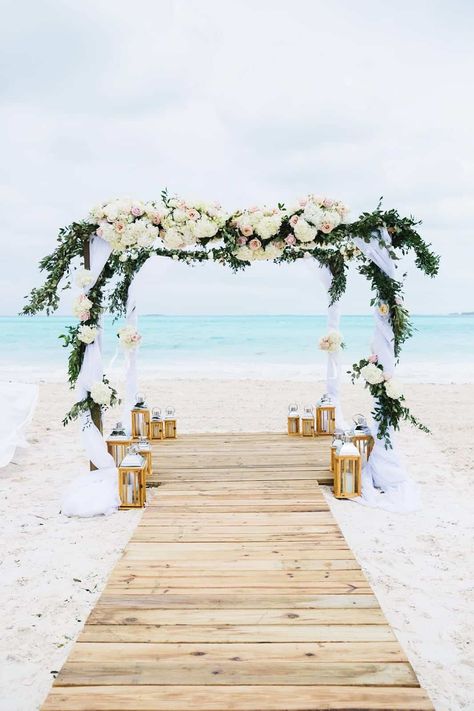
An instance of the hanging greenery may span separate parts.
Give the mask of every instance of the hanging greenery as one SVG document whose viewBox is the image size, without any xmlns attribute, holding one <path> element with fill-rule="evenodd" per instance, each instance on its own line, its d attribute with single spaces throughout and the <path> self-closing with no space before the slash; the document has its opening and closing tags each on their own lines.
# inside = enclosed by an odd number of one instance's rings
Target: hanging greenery
<svg viewBox="0 0 474 711">
<path fill-rule="evenodd" d="M 125 315 L 129 288 L 135 276 L 152 255 L 167 257 L 190 265 L 211 260 L 238 271 L 261 259 L 279 264 L 310 258 L 329 268 L 332 275 L 330 294 L 331 305 L 345 293 L 349 265 L 352 261 L 360 273 L 368 279 L 374 294 L 371 303 L 388 318 L 393 329 L 395 357 L 399 357 L 402 345 L 412 335 L 413 329 L 408 311 L 404 306 L 402 281 L 390 277 L 357 247 L 357 239 L 369 244 L 375 238 L 395 261 L 412 251 L 417 268 L 432 278 L 438 272 L 439 258 L 417 232 L 415 219 L 403 217 L 395 210 L 383 211 L 380 203 L 374 211 L 364 213 L 355 221 L 349 223 L 347 207 L 339 201 L 311 194 L 288 207 L 281 203 L 275 208 L 255 207 L 229 214 L 218 204 L 205 202 L 190 203 L 163 191 L 159 201 L 142 202 L 126 198 L 103 203 L 92 209 L 87 220 L 73 223 L 59 231 L 57 248 L 40 262 L 40 269 L 47 274 L 43 286 L 33 289 L 22 312 L 28 316 L 42 312 L 50 314 L 58 308 L 61 291 L 71 287 L 73 273 L 81 264 L 85 246 L 94 234 L 110 244 L 111 254 L 97 281 L 85 268 L 77 272 L 77 285 L 83 289 L 72 308 L 79 321 L 78 326 L 69 326 L 61 337 L 65 347 L 69 348 L 68 377 L 71 388 L 75 386 L 80 372 L 86 348 L 98 336 L 101 315 L 106 309 L 116 317 Z M 380 425 L 380 436 L 389 444 L 388 424 L 407 418 L 419 426 L 400 402 L 396 405 L 377 388 L 374 418 Z M 65 423 L 91 408 L 108 406 L 117 402 L 117 393 L 111 389 L 110 393 L 100 393 L 95 400 L 91 394 L 74 405 L 65 418 Z"/>
</svg>

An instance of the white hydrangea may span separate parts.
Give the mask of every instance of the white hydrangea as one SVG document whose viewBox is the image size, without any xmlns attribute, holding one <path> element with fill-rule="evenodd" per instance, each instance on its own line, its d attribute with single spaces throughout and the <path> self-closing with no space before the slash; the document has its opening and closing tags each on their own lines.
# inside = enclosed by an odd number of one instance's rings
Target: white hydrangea
<svg viewBox="0 0 474 711">
<path fill-rule="evenodd" d="M 297 239 L 301 242 L 313 242 L 317 234 L 317 228 L 311 225 L 305 220 L 300 218 L 294 226 L 294 233 Z"/>
<path fill-rule="evenodd" d="M 94 326 L 81 325 L 78 331 L 77 338 L 82 342 L 88 345 L 95 341 L 98 333 L 98 328 Z"/>
<path fill-rule="evenodd" d="M 165 245 L 168 249 L 177 249 L 183 247 L 184 243 L 182 235 L 176 228 L 171 228 L 166 230 L 162 237 L 163 241 Z"/>
<path fill-rule="evenodd" d="M 105 406 L 109 406 L 111 402 L 113 391 L 111 387 L 102 381 L 97 381 L 92 385 L 90 393 L 92 398 L 97 405 Z"/>
<path fill-rule="evenodd" d="M 94 281 L 94 277 L 91 271 L 87 269 L 82 269 L 77 272 L 75 282 L 76 280 L 76 285 L 80 288 L 85 288 L 91 285 Z"/>
<path fill-rule="evenodd" d="M 255 226 L 255 231 L 261 238 L 266 240 L 271 238 L 278 234 L 280 229 L 283 217 L 284 216 L 280 213 L 270 215 L 262 217 Z"/>
<path fill-rule="evenodd" d="M 238 260 L 245 261 L 252 261 L 253 259 L 254 251 L 249 248 L 250 247 L 245 246 L 241 246 L 236 250 L 235 255 Z"/>
<path fill-rule="evenodd" d="M 274 260 L 280 257 L 283 252 L 283 248 L 279 247 L 276 243 L 269 243 L 265 248 L 265 259 L 270 260 Z"/>
<path fill-rule="evenodd" d="M 368 363 L 368 364 L 361 368 L 361 374 L 366 381 L 370 384 L 374 385 L 383 382 L 384 376 L 382 370 L 372 363 Z"/>
<path fill-rule="evenodd" d="M 403 395 L 401 384 L 396 378 L 391 378 L 386 381 L 384 386 L 386 393 L 390 398 L 395 399 L 400 399 Z"/>
</svg>

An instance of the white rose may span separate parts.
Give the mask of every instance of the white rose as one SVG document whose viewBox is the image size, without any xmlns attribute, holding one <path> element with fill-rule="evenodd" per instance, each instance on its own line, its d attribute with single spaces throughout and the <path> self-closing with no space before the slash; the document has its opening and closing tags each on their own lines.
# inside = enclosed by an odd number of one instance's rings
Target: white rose
<svg viewBox="0 0 474 711">
<path fill-rule="evenodd" d="M 298 240 L 302 242 L 313 242 L 317 234 L 317 228 L 312 226 L 307 222 L 300 218 L 294 227 L 294 233 Z"/>
<path fill-rule="evenodd" d="M 98 331 L 98 327 L 83 325 L 79 328 L 77 336 L 80 341 L 86 344 L 90 344 L 95 341 Z"/>
<path fill-rule="evenodd" d="M 368 383 L 373 385 L 383 382 L 384 378 L 382 370 L 378 368 L 375 364 L 369 363 L 360 370 L 361 374 Z"/>
<path fill-rule="evenodd" d="M 75 317 L 82 321 L 88 320 L 90 316 L 90 310 L 94 304 L 89 300 L 85 294 L 80 294 L 74 301 L 72 305 L 72 312 Z"/>
<path fill-rule="evenodd" d="M 400 382 L 396 378 L 391 378 L 386 381 L 384 386 L 386 393 L 390 398 L 395 399 L 400 399 L 403 395 Z"/>
<path fill-rule="evenodd" d="M 92 385 L 90 393 L 92 398 L 97 404 L 102 406 L 106 406 L 110 405 L 112 396 L 112 388 L 102 381 L 97 381 Z"/>
<path fill-rule="evenodd" d="M 87 269 L 83 269 L 78 271 L 76 275 L 76 285 L 80 288 L 84 288 L 93 284 L 94 278 L 91 271 Z"/>
</svg>

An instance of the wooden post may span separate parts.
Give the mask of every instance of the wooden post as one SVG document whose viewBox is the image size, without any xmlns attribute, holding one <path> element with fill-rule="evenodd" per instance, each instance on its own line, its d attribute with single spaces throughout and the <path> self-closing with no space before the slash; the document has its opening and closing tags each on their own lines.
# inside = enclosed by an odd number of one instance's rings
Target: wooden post
<svg viewBox="0 0 474 711">
<path fill-rule="evenodd" d="M 101 410 L 100 405 L 94 404 L 91 408 L 91 418 L 93 423 L 99 430 L 102 435 L 103 433 L 103 428 Z M 84 243 L 84 269 L 90 269 L 90 239 L 87 239 Z M 93 471 L 98 468 L 90 461 L 90 470 Z"/>
</svg>

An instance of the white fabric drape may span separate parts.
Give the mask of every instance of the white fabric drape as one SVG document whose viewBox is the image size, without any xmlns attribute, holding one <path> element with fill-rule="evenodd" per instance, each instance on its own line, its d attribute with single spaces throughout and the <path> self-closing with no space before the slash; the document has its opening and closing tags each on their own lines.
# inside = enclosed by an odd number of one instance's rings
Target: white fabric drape
<svg viewBox="0 0 474 711">
<path fill-rule="evenodd" d="M 393 428 L 389 433 L 393 448 L 386 449 L 383 441 L 377 438 L 377 422 L 372 422 L 372 432 L 375 442 L 370 458 L 363 470 L 362 483 L 362 496 L 360 502 L 372 506 L 398 512 L 409 512 L 419 508 L 419 497 L 416 485 L 410 478 L 401 460 Z M 386 373 L 393 376 L 395 369 L 394 335 L 389 316 L 383 317 L 375 307 L 374 312 L 375 327 L 372 343 L 372 352 L 376 354 Z M 356 245 L 366 257 L 372 261 L 391 278 L 395 278 L 396 272 L 394 263 L 386 247 L 379 244 L 378 235 L 375 234 L 369 243 L 359 238 L 353 239 Z M 386 243 L 390 245 L 390 236 L 384 227 L 381 234 Z"/>
<path fill-rule="evenodd" d="M 88 516 L 109 513 L 119 507 L 117 476 L 114 459 L 108 452 L 104 438 L 92 420 L 88 412 L 81 417 L 81 433 L 82 441 L 87 457 L 97 468 L 99 472 L 92 472 L 82 475 L 70 485 L 61 502 L 61 510 L 65 515 Z M 83 361 L 76 385 L 76 395 L 78 401 L 84 399 L 94 383 L 103 379 L 102 347 L 102 326 L 100 325 L 97 337 L 93 343 L 86 345 Z M 86 294 L 93 288 L 103 269 L 111 252 L 110 244 L 95 234 L 90 241 L 90 270 L 94 281 L 82 291 Z"/>
<path fill-rule="evenodd" d="M 27 447 L 28 443 L 26 439 L 26 429 L 32 418 L 38 398 L 38 385 L 14 382 L 1 382 L 0 387 L 0 467 L 8 466 L 13 457 L 17 447 Z"/>
<path fill-rule="evenodd" d="M 341 429 L 346 429 L 346 424 L 340 400 L 341 364 L 341 358 L 340 351 L 328 352 L 327 357 L 326 391 L 331 397 L 335 405 L 336 411 L 336 428 Z M 328 306 L 327 313 L 327 323 L 328 331 L 340 331 L 340 305 L 338 300 L 330 306 L 330 298 L 329 291 L 331 287 L 333 277 L 329 268 L 316 262 L 319 279 L 324 288 L 326 293 Z M 311 264 L 314 265 L 314 259 Z"/>
<path fill-rule="evenodd" d="M 122 412 L 122 422 L 127 433 L 130 434 L 131 427 L 130 416 L 130 412 L 135 403 L 135 397 L 138 390 L 137 357 L 137 348 L 125 351 L 126 364 L 125 385 L 125 394 Z M 126 313 L 126 324 L 136 329 L 138 325 L 138 321 L 136 297 L 136 288 L 137 274 L 132 281 L 129 287 L 127 298 Z"/>
</svg>

